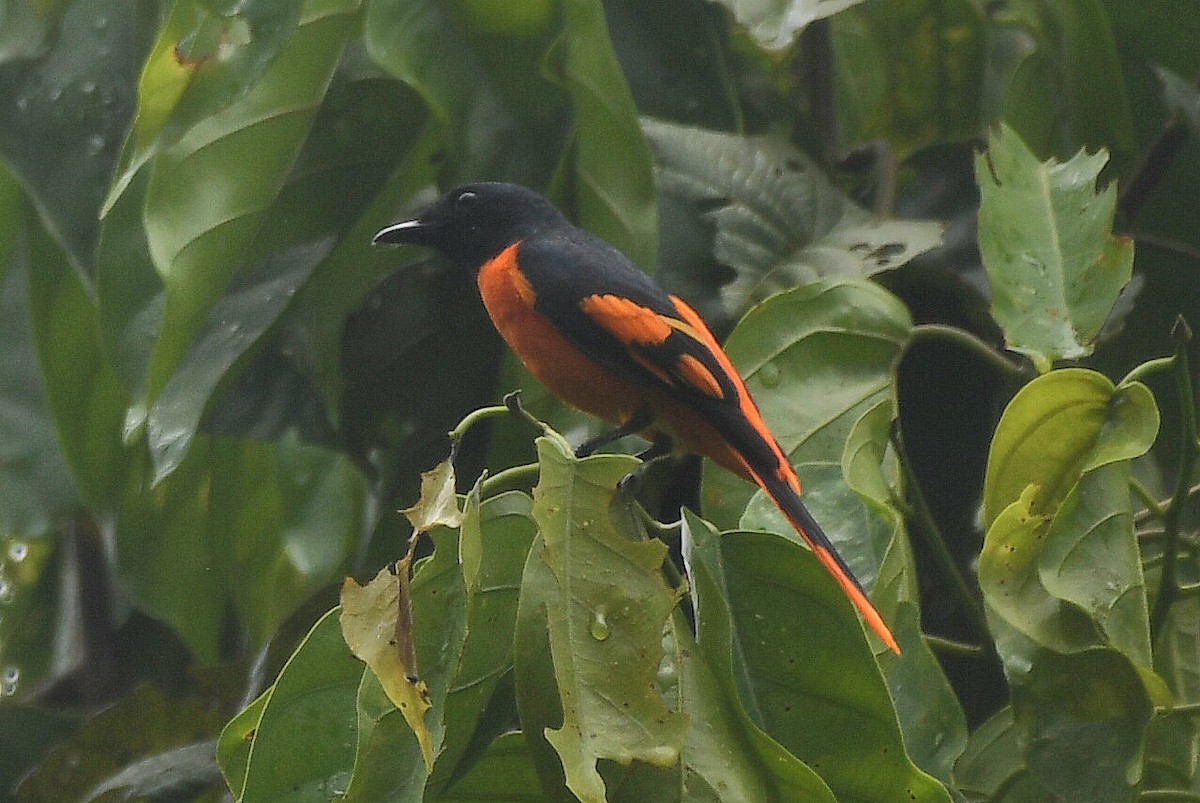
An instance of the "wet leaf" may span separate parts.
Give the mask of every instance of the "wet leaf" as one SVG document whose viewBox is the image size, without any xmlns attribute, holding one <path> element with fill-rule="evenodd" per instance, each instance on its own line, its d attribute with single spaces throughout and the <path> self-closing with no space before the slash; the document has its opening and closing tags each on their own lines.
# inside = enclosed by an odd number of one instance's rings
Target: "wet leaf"
<svg viewBox="0 0 1200 803">
<path fill-rule="evenodd" d="M 1091 354 L 1094 339 L 1132 273 L 1133 240 L 1111 234 L 1117 199 L 1115 186 L 1111 184 L 1098 193 L 1094 190 L 1100 172 L 1107 160 L 1107 153 L 1079 153 L 1067 162 L 1040 162 L 1011 128 L 1003 127 L 989 138 L 989 151 L 976 157 L 976 176 L 980 187 L 979 242 L 993 294 L 993 314 L 1004 330 L 1008 347 L 1027 355 L 1044 369 L 1054 360 L 1079 358 Z"/>
<path fill-rule="evenodd" d="M 605 757 L 627 765 L 632 759 L 658 766 L 670 766 L 679 760 L 688 721 L 682 713 L 669 711 L 654 690 L 653 679 L 662 656 L 662 627 L 677 599 L 662 579 L 661 568 L 667 550 L 661 542 L 630 540 L 637 530 L 613 520 L 611 510 L 616 483 L 637 464 L 631 457 L 601 454 L 578 462 L 561 436 L 550 434 L 537 440 L 542 477 L 534 493 L 533 517 L 546 544 L 541 554 L 555 579 L 556 593 L 546 608 L 551 653 L 563 711 L 562 727 L 548 729 L 545 736 L 561 757 L 569 787 L 583 800 L 597 803 L 605 799 L 605 785 L 596 769 L 596 761 Z"/>
</svg>

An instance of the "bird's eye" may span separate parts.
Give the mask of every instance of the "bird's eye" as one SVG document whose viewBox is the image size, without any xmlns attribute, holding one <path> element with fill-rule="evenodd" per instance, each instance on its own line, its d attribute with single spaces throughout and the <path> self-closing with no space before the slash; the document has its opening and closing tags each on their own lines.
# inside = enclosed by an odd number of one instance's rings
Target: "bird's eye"
<svg viewBox="0 0 1200 803">
<path fill-rule="evenodd" d="M 456 206 L 460 209 L 467 209 L 474 205 L 477 200 L 477 193 L 470 191 L 464 191 L 457 196 L 456 201 Z"/>
</svg>

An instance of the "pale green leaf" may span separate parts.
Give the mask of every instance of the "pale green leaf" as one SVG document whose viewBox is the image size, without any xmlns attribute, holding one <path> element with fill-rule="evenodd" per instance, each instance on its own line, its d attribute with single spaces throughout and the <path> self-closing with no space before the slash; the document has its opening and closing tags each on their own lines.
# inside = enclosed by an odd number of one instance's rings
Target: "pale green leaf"
<svg viewBox="0 0 1200 803">
<path fill-rule="evenodd" d="M 634 458 L 603 454 L 577 462 L 564 440 L 555 435 L 538 439 L 541 478 L 534 492 L 533 517 L 546 544 L 542 556 L 556 579 L 557 600 L 547 607 L 550 646 L 563 712 L 563 726 L 546 730 L 546 737 L 562 758 L 568 786 L 584 801 L 599 803 L 605 799 L 605 785 L 596 769 L 596 761 L 605 757 L 626 765 L 634 759 L 657 766 L 669 766 L 679 761 L 687 726 L 686 715 L 668 710 L 655 691 L 653 680 L 661 658 L 663 625 L 676 603 L 676 594 L 664 584 L 661 569 L 667 547 L 657 540 L 631 541 L 632 529 L 612 521 L 613 493 L 618 481 L 636 465 Z"/>
<path fill-rule="evenodd" d="M 1133 241 L 1111 234 L 1118 196 L 1112 183 L 1097 194 L 1094 187 L 1108 155 L 1080 153 L 1065 163 L 1039 161 L 1012 129 L 1004 126 L 990 137 L 987 152 L 976 157 L 976 177 L 980 187 L 979 244 L 993 293 L 993 314 L 1002 327 L 1009 347 L 1029 356 L 1043 368 L 1056 359 L 1075 359 L 1091 353 L 1094 339 L 1132 273 Z"/>
</svg>

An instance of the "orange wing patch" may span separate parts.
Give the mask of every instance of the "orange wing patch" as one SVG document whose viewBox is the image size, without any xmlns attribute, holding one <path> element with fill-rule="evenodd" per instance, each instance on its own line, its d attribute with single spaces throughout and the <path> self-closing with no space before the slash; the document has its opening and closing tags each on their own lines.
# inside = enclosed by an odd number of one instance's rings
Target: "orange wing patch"
<svg viewBox="0 0 1200 803">
<path fill-rule="evenodd" d="M 699 359 L 689 354 L 683 354 L 678 358 L 676 366 L 677 372 L 692 386 L 700 390 L 711 397 L 719 399 L 725 397 L 718 380 L 712 373 Z"/>
<path fill-rule="evenodd" d="M 586 297 L 580 303 L 581 310 L 626 345 L 637 343 L 657 345 L 665 341 L 672 331 L 672 327 L 664 317 L 630 299 L 610 294 L 599 294 Z"/>
</svg>

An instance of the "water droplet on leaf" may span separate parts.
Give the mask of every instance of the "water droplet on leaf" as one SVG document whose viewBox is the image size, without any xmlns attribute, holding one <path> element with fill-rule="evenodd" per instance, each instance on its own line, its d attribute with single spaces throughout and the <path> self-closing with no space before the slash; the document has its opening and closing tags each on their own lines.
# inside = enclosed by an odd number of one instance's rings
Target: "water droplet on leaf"
<svg viewBox="0 0 1200 803">
<path fill-rule="evenodd" d="M 592 637 L 598 641 L 604 641 L 609 637 L 610 631 L 603 612 L 597 611 L 591 623 L 590 630 Z"/>
<path fill-rule="evenodd" d="M 781 378 L 781 370 L 773 363 L 767 362 L 759 371 L 759 376 L 762 383 L 765 387 L 771 388 L 776 387 L 780 384 Z"/>
</svg>

